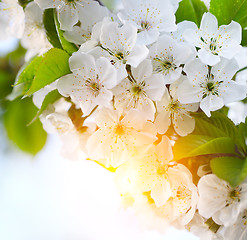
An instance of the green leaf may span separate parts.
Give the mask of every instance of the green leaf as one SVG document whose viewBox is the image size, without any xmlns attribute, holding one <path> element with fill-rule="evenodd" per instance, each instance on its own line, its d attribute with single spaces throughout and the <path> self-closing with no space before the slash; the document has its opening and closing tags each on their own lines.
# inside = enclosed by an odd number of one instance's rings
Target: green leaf
<svg viewBox="0 0 247 240">
<path fill-rule="evenodd" d="M 227 154 L 236 155 L 235 150 L 235 145 L 232 139 L 228 137 L 214 138 L 206 136 L 196 135 L 189 135 L 184 137 L 177 140 L 175 144 L 173 149 L 174 155 L 174 160 L 176 161 L 180 159 L 199 156 L 206 155 L 207 155 L 212 158 L 212 156 L 219 155 L 223 155 Z"/>
<path fill-rule="evenodd" d="M 2 99 L 3 101 L 5 97 L 10 93 L 12 89 L 11 85 L 13 84 L 14 77 L 12 73 L 5 71 L 1 69 L 0 70 L 0 102 Z"/>
<path fill-rule="evenodd" d="M 200 25 L 201 19 L 203 14 L 208 11 L 203 1 L 197 0 L 184 0 L 179 3 L 179 7 L 176 13 L 176 19 L 177 23 L 181 22 L 185 20 L 191 21 L 195 22 L 199 27 Z"/>
<path fill-rule="evenodd" d="M 59 78 L 70 73 L 69 63 L 68 61 L 70 56 L 64 51 L 60 49 L 52 48 L 46 53 L 44 55 L 38 66 L 38 67 L 34 69 L 36 70 L 34 79 L 33 79 L 31 87 L 26 94 L 28 96 L 41 89 L 47 85 L 50 84 Z M 25 74 L 29 74 L 28 70 Z"/>
<path fill-rule="evenodd" d="M 46 132 L 43 129 L 41 122 L 37 121 L 32 125 L 27 127 L 27 125 L 31 120 L 37 112 L 37 108 L 33 104 L 31 98 L 26 98 L 22 100 L 18 98 L 18 99 L 8 103 L 7 110 L 4 115 L 4 123 L 9 139 L 13 141 L 20 149 L 24 151 L 34 155 L 42 149 L 45 144 L 47 136 Z"/>
<path fill-rule="evenodd" d="M 59 37 L 59 39 L 63 49 L 68 53 L 71 55 L 73 54 L 71 53 L 78 51 L 78 49 L 75 44 L 72 43 L 66 40 L 63 35 L 64 32 L 60 29 L 60 25 L 57 18 L 56 13 L 54 10 L 54 19 L 57 33 Z"/>
<path fill-rule="evenodd" d="M 58 91 L 59 90 L 54 90 L 50 92 L 45 96 L 45 97 L 42 103 L 42 106 L 41 107 L 34 118 L 31 122 L 30 124 L 32 124 L 46 109 L 50 104 L 52 104 L 62 97 Z"/>
<path fill-rule="evenodd" d="M 30 62 L 26 64 L 22 67 L 17 75 L 16 84 L 17 85 L 23 83 L 23 90 L 22 94 L 24 95 L 30 88 L 32 84 L 34 78 L 37 70 L 42 60 L 42 56 L 39 56 L 35 58 Z"/>
<path fill-rule="evenodd" d="M 211 160 L 210 165 L 213 172 L 215 174 L 220 178 L 225 180 L 230 183 L 231 186 L 234 187 L 238 186 L 247 176 L 247 159 L 242 159 L 231 157 L 218 157 L 220 158 L 215 158 Z"/>
<path fill-rule="evenodd" d="M 27 4 L 33 1 L 34 0 L 18 0 L 19 5 L 23 7 L 24 8 L 25 8 Z"/>
<path fill-rule="evenodd" d="M 247 27 L 247 0 L 211 0 L 210 3 L 210 12 L 216 16 L 218 20 L 219 24 L 219 25 L 228 24 L 233 20 L 239 22 L 243 28 Z"/>
<path fill-rule="evenodd" d="M 211 117 L 209 119 L 205 114 L 201 113 L 197 113 L 192 115 L 195 117 L 195 122 L 196 122 L 194 131 L 193 132 L 194 135 L 202 135 L 209 136 L 214 138 L 225 137 L 230 137 L 238 147 L 238 149 L 244 157 L 244 153 L 246 152 L 246 148 L 245 139 L 241 138 L 239 134 L 239 132 L 237 128 L 234 124 L 228 117 L 223 114 L 219 112 L 213 112 Z"/>
<path fill-rule="evenodd" d="M 45 9 L 43 15 L 43 21 L 44 27 L 46 31 L 46 34 L 47 38 L 52 45 L 56 48 L 58 48 L 62 49 L 62 45 L 61 44 L 57 33 L 56 26 L 54 18 L 54 9 Z"/>
<path fill-rule="evenodd" d="M 243 46 L 247 46 L 247 29 L 246 29 L 242 31 L 242 40 L 241 45 Z"/>
</svg>

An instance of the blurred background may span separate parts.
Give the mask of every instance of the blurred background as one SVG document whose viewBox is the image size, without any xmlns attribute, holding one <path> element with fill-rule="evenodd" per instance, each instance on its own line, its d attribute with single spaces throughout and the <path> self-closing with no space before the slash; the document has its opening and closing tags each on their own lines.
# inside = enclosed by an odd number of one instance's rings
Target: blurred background
<svg viewBox="0 0 247 240">
<path fill-rule="evenodd" d="M 61 157 L 60 152 L 62 144 L 56 135 L 45 136 L 39 124 L 28 130 L 22 129 L 32 117 L 32 107 L 29 101 L 17 99 L 13 102 L 7 101 L 6 97 L 11 91 L 11 86 L 14 82 L 16 73 L 23 62 L 23 55 L 24 51 L 16 39 L 10 39 L 5 42 L 0 42 L 0 87 L 1 91 L 0 152 L 0 240 L 7 240 L 114 240 L 150 240 L 158 240 L 162 239 L 173 240 L 177 239 L 192 240 L 197 238 L 185 231 L 180 231 L 170 228 L 165 235 L 154 231 L 144 231 L 140 229 L 138 222 L 131 210 L 120 210 L 120 197 L 113 181 L 113 174 L 95 163 L 90 161 L 70 161 Z M 33 145 L 31 139 L 40 138 L 34 153 L 32 153 Z M 40 152 L 35 153 L 44 146 Z"/>
<path fill-rule="evenodd" d="M 192 240 L 197 238 L 184 231 L 180 232 L 172 228 L 164 235 L 154 231 L 144 231 L 140 229 L 138 222 L 131 210 L 120 210 L 120 197 L 113 181 L 113 174 L 95 163 L 88 161 L 70 161 L 61 157 L 60 152 L 62 144 L 58 136 L 40 134 L 42 125 L 29 126 L 33 128 L 26 131 L 24 127 L 33 116 L 31 102 L 18 99 L 13 102 L 7 101 L 6 97 L 11 91 L 11 86 L 14 82 L 16 73 L 23 62 L 23 55 L 24 51 L 16 39 L 10 39 L 5 42 L 0 42 L 0 83 L 1 95 L 0 148 L 0 240 L 7 240 L 113 240 L 117 239 L 122 240 L 126 239 L 131 240 L 156 240 L 165 239 L 173 240 L 177 239 Z M 31 139 L 40 139 L 33 154 L 33 144 Z M 40 152 L 35 153 L 44 146 Z"/>
<path fill-rule="evenodd" d="M 62 144 L 57 135 L 46 136 L 39 121 L 27 128 L 24 128 L 34 116 L 36 111 L 30 99 L 9 101 L 5 98 L 10 94 L 17 72 L 24 62 L 23 58 L 25 51 L 16 39 L 9 39 L 5 41 L 0 41 L 0 164 L 0 240 L 7 240 L 116 240 L 150 240 L 175 240 L 179 239 L 188 240 L 194 240 L 199 239 L 186 231 L 180 231 L 170 228 L 165 235 L 154 231 L 144 231 L 139 227 L 138 222 L 131 210 L 121 210 L 120 205 L 120 197 L 113 181 L 113 174 L 93 162 L 87 161 L 70 161 L 63 158 L 60 154 Z M 242 121 L 246 115 L 246 108 L 244 104 L 235 104 L 230 110 L 229 114 L 235 122 Z M 109 0 L 104 2 L 112 7 L 113 1 Z M 242 60 L 246 61 L 246 53 Z M 246 81 L 246 74 L 244 79 Z"/>
</svg>

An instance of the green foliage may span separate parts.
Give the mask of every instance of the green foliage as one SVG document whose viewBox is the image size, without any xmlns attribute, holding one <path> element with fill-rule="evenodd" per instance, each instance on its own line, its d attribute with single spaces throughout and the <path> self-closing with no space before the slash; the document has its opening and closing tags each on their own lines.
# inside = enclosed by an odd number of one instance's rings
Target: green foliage
<svg viewBox="0 0 247 240">
<path fill-rule="evenodd" d="M 247 0 L 211 0 L 210 3 L 210 12 L 216 16 L 218 20 L 219 24 L 219 25 L 228 24 L 233 20 L 239 22 L 243 28 L 247 27 Z"/>
<path fill-rule="evenodd" d="M 69 56 L 64 50 L 53 48 L 46 53 L 42 56 L 37 57 L 27 65 L 27 66 L 19 75 L 17 82 L 17 84 L 24 83 L 25 87 L 23 94 L 30 95 L 63 76 L 70 73 L 69 62 L 68 64 Z"/>
<path fill-rule="evenodd" d="M 54 103 L 62 97 L 58 91 L 59 90 L 54 90 L 50 92 L 45 96 L 45 97 L 42 103 L 42 106 L 41 107 L 34 118 L 31 123 L 33 123 L 46 109 L 49 105 Z"/>
<path fill-rule="evenodd" d="M 46 31 L 47 38 L 52 45 L 56 48 L 63 49 L 68 53 L 71 55 L 74 52 L 78 50 L 78 49 L 75 44 L 72 43 L 67 41 L 63 36 L 63 32 L 60 28 L 60 25 L 57 18 L 57 14 L 55 9 L 46 9 L 43 14 L 43 19 L 44 27 Z"/>
<path fill-rule="evenodd" d="M 25 8 L 27 4 L 33 1 L 34 0 L 18 0 L 19 5 L 23 7 L 24 8 Z"/>
<path fill-rule="evenodd" d="M 23 84 L 23 91 L 22 93 L 23 95 L 31 88 L 33 80 L 35 77 L 35 75 L 40 64 L 42 60 L 42 56 L 41 56 L 34 58 L 32 61 L 24 65 L 23 66 L 20 70 L 20 71 L 17 76 L 17 81 L 16 85 Z"/>
<path fill-rule="evenodd" d="M 176 19 L 177 23 L 181 22 L 185 20 L 191 21 L 195 22 L 199 27 L 200 25 L 201 19 L 203 14 L 208 11 L 203 1 L 197 0 L 184 0 L 179 3 L 179 7 L 176 13 Z"/>
<path fill-rule="evenodd" d="M 62 49 L 62 45 L 61 44 L 58 36 L 57 33 L 54 16 L 54 9 L 45 9 L 43 15 L 43 21 L 44 27 L 46 31 L 46 34 L 47 38 L 49 41 L 53 46 L 53 47 Z"/>
<path fill-rule="evenodd" d="M 219 24 L 219 25 L 228 24 L 233 20 L 237 22 L 242 26 L 243 32 L 242 41 L 242 45 L 246 46 L 247 44 L 247 30 L 243 30 L 247 27 L 247 0 L 211 0 L 210 3 L 210 12 L 216 16 L 218 20 Z"/>
<path fill-rule="evenodd" d="M 211 162 L 210 164 L 213 172 L 214 173 L 220 178 L 225 180 L 229 182 L 232 187 L 235 187 L 241 183 L 247 176 L 247 159 L 242 159 L 231 157 L 221 157 L 217 158 L 214 158 Z"/>
<path fill-rule="evenodd" d="M 213 112 L 211 117 L 209 119 L 205 114 L 201 113 L 194 114 L 196 123 L 195 129 L 192 134 L 209 136 L 215 138 L 223 137 L 227 137 L 231 138 L 236 145 L 238 149 L 238 151 L 242 154 L 243 158 L 246 154 L 247 150 L 245 142 L 245 138 L 242 136 L 241 132 L 227 116 L 219 112 Z"/>
<path fill-rule="evenodd" d="M 4 100 L 5 97 L 10 93 L 12 89 L 11 85 L 13 84 L 14 78 L 14 74 L 11 69 L 7 66 L 6 67 L 6 68 L 3 66 L 2 65 L 0 61 L 0 66 L 2 66 L 0 70 L 0 101 Z"/>
<path fill-rule="evenodd" d="M 177 140 L 174 146 L 174 159 L 176 160 L 204 155 L 209 155 L 207 156 L 212 158 L 212 157 L 216 155 L 223 155 L 227 154 L 236 155 L 235 150 L 235 145 L 232 139 L 228 137 L 213 138 L 211 137 L 199 135 L 189 135 L 184 137 Z"/>
<path fill-rule="evenodd" d="M 33 155 L 37 153 L 42 149 L 45 144 L 47 136 L 46 132 L 43 130 L 41 122 L 37 121 L 32 125 L 27 127 L 27 125 L 32 119 L 37 112 L 37 108 L 33 104 L 30 98 L 21 99 L 17 99 L 8 103 L 7 109 L 4 116 L 4 123 L 9 139 L 11 140 L 22 150 Z"/>
<path fill-rule="evenodd" d="M 246 29 L 242 31 L 242 43 L 241 41 L 242 46 L 247 46 L 247 29 Z"/>
<path fill-rule="evenodd" d="M 63 35 L 63 31 L 60 29 L 60 25 L 57 18 L 56 13 L 55 11 L 54 13 L 54 17 L 56 29 L 59 39 L 63 49 L 68 53 L 71 55 L 73 54 L 71 53 L 78 51 L 78 48 L 73 43 L 69 42 L 65 39 Z"/>
</svg>

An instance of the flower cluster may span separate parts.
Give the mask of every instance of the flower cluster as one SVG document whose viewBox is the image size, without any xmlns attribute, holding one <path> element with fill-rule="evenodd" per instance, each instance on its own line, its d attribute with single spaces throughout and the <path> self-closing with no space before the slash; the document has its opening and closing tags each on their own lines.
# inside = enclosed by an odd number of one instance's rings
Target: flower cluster
<svg viewBox="0 0 247 240">
<path fill-rule="evenodd" d="M 43 111 L 40 118 L 47 132 L 58 132 L 64 142 L 63 153 L 71 159 L 80 159 L 83 151 L 92 160 L 115 172 L 115 180 L 126 207 L 132 206 L 146 226 L 164 231 L 168 225 L 172 225 L 180 229 L 184 227 L 204 239 L 247 239 L 245 227 L 247 220 L 247 185 L 244 181 L 235 187 L 213 174 L 211 170 L 205 172 L 202 165 L 197 172 L 199 180 L 197 184 L 189 168 L 175 160 L 173 150 L 174 142 L 192 133 L 195 128 L 195 112 L 204 112 L 208 119 L 213 112 L 220 109 L 227 104 L 244 99 L 247 92 L 246 84 L 242 85 L 233 79 L 239 68 L 235 56 L 242 51 L 241 42 L 242 30 L 240 24 L 234 21 L 227 25 L 218 26 L 217 18 L 209 12 L 203 14 L 199 28 L 194 22 L 184 21 L 177 24 L 175 14 L 179 5 L 180 0 L 122 0 L 123 7 L 116 13 L 110 12 L 107 8 L 92 0 L 35 0 L 22 9 L 15 0 L 4 0 L 0 4 L 1 20 L 3 9 L 10 9 L 6 12 L 6 17 L 14 12 L 18 13 L 11 18 L 12 22 L 0 29 L 21 38 L 22 45 L 27 49 L 26 61 L 37 55 L 41 55 L 53 47 L 47 39 L 42 17 L 43 12 L 47 9 L 54 8 L 64 40 L 79 48 L 69 58 L 70 74 L 65 75 L 34 94 L 33 101 L 40 108 L 45 97 L 48 93 L 57 89 L 60 95 L 60 99 Z"/>
</svg>

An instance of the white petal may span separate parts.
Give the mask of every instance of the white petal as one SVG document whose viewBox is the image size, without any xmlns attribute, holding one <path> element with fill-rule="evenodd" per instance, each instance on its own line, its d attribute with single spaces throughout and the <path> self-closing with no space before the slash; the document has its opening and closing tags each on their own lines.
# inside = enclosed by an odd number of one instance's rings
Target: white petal
<svg viewBox="0 0 247 240">
<path fill-rule="evenodd" d="M 122 120 L 123 124 L 128 127 L 131 128 L 138 129 L 136 130 L 141 130 L 143 127 L 147 119 L 146 118 L 145 114 L 135 109 L 133 109 L 129 111 L 128 112 L 124 118 Z"/>
<path fill-rule="evenodd" d="M 146 58 L 149 52 L 149 51 L 146 46 L 142 45 L 136 45 L 132 50 L 128 56 L 127 55 L 126 61 L 127 59 L 127 64 L 129 64 L 134 67 L 136 68 L 140 63 L 141 62 Z"/>
<path fill-rule="evenodd" d="M 91 78 L 95 78 L 97 74 L 96 71 L 95 60 L 93 56 L 80 52 L 75 52 L 70 58 L 69 60 L 70 68 L 74 74 L 79 76 L 85 79 Z"/>
<path fill-rule="evenodd" d="M 157 207 L 160 207 L 164 205 L 168 199 L 172 196 L 172 192 L 170 188 L 170 183 L 166 180 L 164 178 L 164 181 L 160 183 L 158 183 L 152 188 L 151 192 L 151 196 L 154 200 Z"/>
<path fill-rule="evenodd" d="M 212 52 L 205 49 L 202 49 L 198 50 L 198 56 L 202 62 L 208 65 L 212 66 L 220 62 L 220 57 L 216 55 L 215 56 Z"/>
<path fill-rule="evenodd" d="M 209 117 L 211 116 L 210 111 L 214 111 L 219 109 L 223 107 L 224 105 L 223 100 L 222 98 L 215 95 L 210 94 L 209 96 L 208 96 L 203 99 L 202 100 L 200 104 L 200 108 L 204 111 L 207 116 Z"/>
<path fill-rule="evenodd" d="M 197 84 L 203 82 L 204 82 L 207 77 L 208 71 L 208 67 L 207 65 L 202 63 L 199 59 L 196 59 L 192 61 L 185 65 L 184 70 L 187 75 L 188 79 L 191 83 L 192 84 Z"/>
<path fill-rule="evenodd" d="M 111 89 L 117 85 L 117 73 L 115 68 L 110 62 L 107 58 L 101 57 L 100 58 L 96 60 L 96 63 L 97 71 L 99 75 L 100 83 L 104 83 L 103 84 L 107 89 Z"/>
<path fill-rule="evenodd" d="M 164 135 L 163 135 L 160 143 L 157 145 L 156 150 L 157 154 L 159 158 L 162 163 L 166 164 L 170 162 L 173 158 L 173 154 L 172 147 L 171 143 L 168 137 Z"/>
<path fill-rule="evenodd" d="M 241 43 L 242 35 L 242 29 L 240 24 L 234 21 L 230 21 L 232 22 L 228 25 L 223 25 L 219 27 L 219 36 L 220 34 L 219 42 L 220 42 L 222 46 L 226 44 L 230 47 L 229 44 L 231 44 L 232 41 L 237 42 L 235 43 L 239 44 Z"/>
<path fill-rule="evenodd" d="M 74 7 L 73 4 L 65 4 L 65 5 L 60 8 L 59 7 L 58 14 L 58 19 L 60 24 L 60 28 L 63 30 L 66 30 L 71 31 L 73 26 L 78 22 L 78 15 L 77 11 Z"/>
<path fill-rule="evenodd" d="M 198 184 L 199 194 L 200 195 L 198 205 L 198 209 L 200 214 L 206 218 L 210 218 L 215 213 L 225 207 L 227 198 L 229 193 L 228 192 L 227 184 L 222 180 L 217 177 L 213 174 L 209 174 L 209 175 L 204 176 L 200 179 Z"/>
<path fill-rule="evenodd" d="M 164 83 L 164 80 L 162 75 L 160 74 L 154 74 L 148 78 L 145 79 L 145 85 L 144 90 L 149 98 L 153 100 L 153 101 L 157 101 L 161 100 L 162 97 L 165 91 L 166 87 Z"/>
<path fill-rule="evenodd" d="M 194 29 L 185 29 L 182 36 L 183 36 L 183 37 L 188 43 L 189 44 L 190 44 L 197 47 L 201 47 L 201 43 L 202 45 L 200 38 L 200 36 L 197 28 L 196 30 Z"/>
<path fill-rule="evenodd" d="M 181 113 L 174 113 L 173 122 L 174 128 L 177 133 L 181 136 L 185 136 L 192 132 L 194 130 L 195 126 L 195 119 L 187 114 L 186 115 Z"/>
<path fill-rule="evenodd" d="M 156 118 L 154 123 L 156 127 L 158 133 L 163 134 L 167 131 L 171 123 L 171 117 L 170 119 L 171 113 L 169 111 L 165 110 L 161 111 L 163 112 L 158 113 L 157 117 Z"/>
<path fill-rule="evenodd" d="M 221 62 L 213 67 L 211 71 L 212 71 L 212 73 L 217 79 L 217 81 L 224 81 L 232 79 L 232 78 L 235 74 L 239 68 L 238 64 L 235 59 L 234 59 L 230 61 L 226 59 L 222 58 Z"/>
<path fill-rule="evenodd" d="M 60 0 L 35 0 L 35 2 L 39 5 L 41 9 L 53 8 L 57 8 L 57 7 L 62 5 Z"/>
<path fill-rule="evenodd" d="M 141 45 L 144 44 L 144 45 L 148 45 L 153 43 L 157 40 L 159 35 L 160 35 L 158 29 L 156 28 L 154 29 L 147 30 L 141 31 L 142 32 L 138 33 L 137 38 L 137 43 Z"/>
<path fill-rule="evenodd" d="M 68 97 L 72 94 L 75 89 L 76 91 L 77 86 L 74 86 L 73 84 L 78 82 L 78 80 L 73 74 L 69 74 L 60 78 L 57 83 L 57 88 L 58 90 L 63 96 Z"/>
<path fill-rule="evenodd" d="M 90 34 L 91 33 L 87 32 L 78 26 L 73 26 L 72 31 L 65 31 L 63 35 L 65 38 L 67 40 L 76 44 L 78 44 L 80 45 L 84 43 L 88 40 L 89 37 L 90 39 Z"/>
<path fill-rule="evenodd" d="M 203 14 L 200 26 L 200 29 L 204 32 L 206 36 L 211 37 L 218 31 L 218 22 L 216 17 L 212 14 L 208 12 Z"/>
<path fill-rule="evenodd" d="M 102 128 L 107 127 L 111 127 L 116 125 L 119 121 L 120 113 L 117 111 L 112 110 L 107 108 L 102 108 L 98 113 L 96 117 L 96 122 L 98 126 Z"/>
<path fill-rule="evenodd" d="M 143 60 L 145 61 L 141 62 L 137 68 L 132 67 L 131 70 L 132 74 L 134 78 L 138 83 L 142 82 L 145 78 L 150 77 L 152 74 L 152 65 L 150 60 Z"/>
<path fill-rule="evenodd" d="M 224 100 L 224 104 L 228 104 L 233 102 L 243 100 L 245 97 L 246 99 L 247 90 L 247 86 L 245 85 L 241 85 L 234 81 L 229 80 L 225 87 L 225 88 L 221 90 L 223 100 Z M 222 91 L 223 90 L 223 93 Z"/>
<path fill-rule="evenodd" d="M 195 85 L 193 85 L 187 80 L 188 81 L 183 81 L 179 86 L 177 90 L 177 95 L 179 102 L 186 104 L 189 103 L 193 103 L 200 102 L 202 98 L 202 94 L 201 89 L 199 86 Z"/>
</svg>

